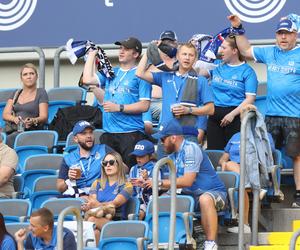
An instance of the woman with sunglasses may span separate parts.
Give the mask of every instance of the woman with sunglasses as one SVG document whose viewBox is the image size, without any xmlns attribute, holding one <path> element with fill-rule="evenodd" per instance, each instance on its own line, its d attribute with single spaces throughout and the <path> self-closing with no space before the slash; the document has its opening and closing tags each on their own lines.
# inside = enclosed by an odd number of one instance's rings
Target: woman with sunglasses
<svg viewBox="0 0 300 250">
<path fill-rule="evenodd" d="M 91 209 L 96 208 L 102 205 L 113 205 L 116 209 L 116 213 L 112 220 L 123 219 L 127 219 L 125 217 L 126 201 L 131 197 L 133 190 L 132 184 L 126 181 L 125 172 L 127 168 L 122 159 L 119 153 L 114 151 L 109 153 L 103 158 L 101 172 L 101 177 L 94 182 L 91 187 L 87 203 L 83 204 L 82 210 L 87 211 Z M 94 222 L 97 229 L 95 230 L 96 242 L 98 242 L 101 230 L 104 224 L 111 221 L 105 217 L 99 218 L 92 216 L 87 220 Z"/>
<path fill-rule="evenodd" d="M 255 72 L 245 61 L 238 49 L 234 36 L 228 36 L 220 46 L 219 51 L 222 61 L 217 61 L 218 66 L 214 70 L 210 71 L 211 86 L 214 97 L 215 111 L 214 115 L 209 116 L 207 127 L 207 138 L 208 142 L 207 147 L 209 149 L 218 149 L 223 150 L 230 138 L 236 133 L 240 131 L 240 118 L 239 116 L 241 107 L 246 104 L 251 104 L 255 102 L 258 80 Z"/>
</svg>

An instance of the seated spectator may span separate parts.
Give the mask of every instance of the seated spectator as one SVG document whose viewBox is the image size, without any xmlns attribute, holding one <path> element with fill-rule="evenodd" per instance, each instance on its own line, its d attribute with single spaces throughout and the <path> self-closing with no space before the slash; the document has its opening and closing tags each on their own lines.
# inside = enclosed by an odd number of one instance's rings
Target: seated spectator
<svg viewBox="0 0 300 250">
<path fill-rule="evenodd" d="M 226 188 L 216 173 L 205 152 L 195 143 L 184 139 L 184 132 L 178 120 L 174 118 L 165 124 L 159 132 L 153 135 L 154 138 L 160 139 L 163 144 L 165 152 L 169 153 L 169 158 L 174 162 L 176 169 L 176 187 L 181 190 L 181 194 L 190 195 L 195 199 L 196 208 L 194 209 L 201 212 L 201 222 L 206 238 L 204 245 L 205 250 L 217 249 L 216 239 L 218 226 L 218 217 L 217 212 L 224 209 L 227 196 Z M 169 179 L 162 179 L 159 183 L 159 187 L 165 189 L 169 189 L 171 184 Z M 147 180 L 147 186 L 152 188 L 152 182 Z"/>
<path fill-rule="evenodd" d="M 7 145 L 13 148 L 15 139 L 18 134 L 23 131 L 43 129 L 44 125 L 47 121 L 48 117 L 48 96 L 46 90 L 42 88 L 37 88 L 37 81 L 38 75 L 36 67 L 32 63 L 28 63 L 21 67 L 20 76 L 21 80 L 23 84 L 22 88 L 13 93 L 9 98 L 3 112 L 3 119 L 6 123 L 5 133 L 8 134 L 7 141 Z"/>
<path fill-rule="evenodd" d="M 120 155 L 116 152 L 109 152 L 104 158 L 102 162 L 101 177 L 95 181 L 92 185 L 87 202 L 82 206 L 82 210 L 91 215 L 86 219 L 96 224 L 95 236 L 96 238 L 96 242 L 98 245 L 101 230 L 104 225 L 112 219 L 125 219 L 125 212 L 126 204 L 127 200 L 131 197 L 132 193 L 132 185 L 130 182 L 126 182 L 125 173 L 126 166 L 123 161 Z M 98 217 L 97 212 L 97 208 L 101 208 L 101 207 L 110 205 L 110 210 L 115 207 L 116 211 L 115 216 L 113 211 L 110 211 L 110 217 L 101 217 L 105 214 L 101 213 Z"/>
<path fill-rule="evenodd" d="M 224 150 L 224 154 L 220 157 L 219 163 L 222 169 L 222 171 L 230 171 L 235 172 L 239 174 L 240 172 L 240 144 L 241 136 L 240 132 L 238 132 L 231 137 Z M 247 233 L 251 233 L 251 229 L 249 225 L 249 197 L 248 192 L 252 192 L 251 191 L 250 189 L 246 189 L 245 195 L 244 210 L 244 232 Z M 268 133 L 268 136 L 271 148 L 274 153 L 275 150 L 275 146 L 271 134 Z M 228 228 L 228 232 L 234 233 L 238 233 L 238 227 L 236 226 L 237 227 Z M 266 190 L 262 189 L 260 193 L 260 198 L 262 199 L 266 193 Z M 255 106 L 251 105 L 247 105 L 244 107 L 249 108 L 256 109 Z"/>
<path fill-rule="evenodd" d="M 153 143 L 147 140 L 140 140 L 135 146 L 134 151 L 130 154 L 136 157 L 137 164 L 131 168 L 129 173 L 129 177 L 133 186 L 133 197 L 136 197 L 140 199 L 141 204 L 140 206 L 139 219 L 142 220 L 144 219 L 148 203 L 152 195 L 152 189 L 144 188 L 144 184 L 147 179 L 152 178 L 153 170 L 155 163 L 153 159 L 154 147 Z M 161 179 L 161 176 L 158 177 Z"/>
<path fill-rule="evenodd" d="M 41 208 L 31 214 L 30 219 L 30 224 L 29 228 L 30 232 L 28 234 L 26 228 L 18 230 L 15 234 L 15 238 L 18 244 L 18 250 L 29 249 L 47 249 L 52 250 L 56 249 L 57 245 L 57 226 L 54 226 L 54 220 L 52 212 L 46 208 Z M 77 248 L 75 238 L 73 234 L 69 229 L 63 228 L 63 250 L 73 250 Z"/>
<path fill-rule="evenodd" d="M 18 250 L 17 249 L 17 245 L 13 237 L 13 236 L 10 235 L 6 228 L 4 218 L 1 212 L 0 214 L 0 249 Z"/>
<path fill-rule="evenodd" d="M 15 151 L 6 145 L 2 142 L 2 137 L 1 135 L 2 129 L 0 126 L 0 173 L 1 171 L 0 180 L 0 198 L 11 198 L 14 191 L 13 180 L 16 170 L 18 161 L 18 157 Z"/>
<path fill-rule="evenodd" d="M 94 128 L 89 122 L 85 121 L 78 121 L 75 125 L 73 129 L 74 140 L 78 145 L 77 149 L 66 155 L 65 156 L 60 168 L 57 183 L 57 187 L 58 191 L 62 192 L 64 196 L 72 197 L 76 197 L 89 194 L 89 190 L 92 184 L 96 179 L 100 177 L 101 171 L 101 164 L 103 157 L 109 152 L 113 150 L 107 146 L 103 144 L 94 144 L 94 133 L 93 135 Z"/>
</svg>

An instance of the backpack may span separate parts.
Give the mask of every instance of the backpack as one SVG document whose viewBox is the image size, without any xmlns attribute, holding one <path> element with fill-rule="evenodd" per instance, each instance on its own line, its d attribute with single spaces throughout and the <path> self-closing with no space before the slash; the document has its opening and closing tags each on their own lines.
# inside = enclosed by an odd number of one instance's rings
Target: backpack
<svg viewBox="0 0 300 250">
<path fill-rule="evenodd" d="M 68 135 L 72 130 L 75 124 L 79 121 L 84 120 L 89 122 L 96 128 L 102 128 L 102 113 L 99 108 L 87 105 L 78 105 L 73 107 L 59 108 L 53 120 L 49 125 L 49 129 L 57 132 L 59 136 L 59 140 L 65 141 Z"/>
</svg>

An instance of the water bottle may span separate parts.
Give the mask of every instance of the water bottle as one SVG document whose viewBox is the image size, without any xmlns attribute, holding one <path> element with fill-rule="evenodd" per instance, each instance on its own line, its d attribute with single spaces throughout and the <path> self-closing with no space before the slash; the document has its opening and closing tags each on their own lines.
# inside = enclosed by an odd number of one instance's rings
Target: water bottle
<svg viewBox="0 0 300 250">
<path fill-rule="evenodd" d="M 19 121 L 17 125 L 17 131 L 20 132 L 24 132 L 25 128 L 25 125 L 22 118 L 21 117 L 17 117 L 19 118 Z"/>
</svg>

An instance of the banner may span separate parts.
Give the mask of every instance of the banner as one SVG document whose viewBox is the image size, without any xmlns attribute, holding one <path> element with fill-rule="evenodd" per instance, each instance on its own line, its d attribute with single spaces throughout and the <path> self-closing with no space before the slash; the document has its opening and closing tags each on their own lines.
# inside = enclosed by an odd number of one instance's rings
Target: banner
<svg viewBox="0 0 300 250">
<path fill-rule="evenodd" d="M 133 35 L 143 42 L 148 42 L 158 38 L 161 32 L 165 30 L 174 30 L 177 34 L 179 41 L 183 42 L 188 40 L 194 33 L 203 33 L 213 35 L 230 25 L 226 18 L 230 13 L 236 13 L 242 18 L 248 39 L 271 39 L 275 37 L 275 28 L 280 18 L 290 13 L 300 14 L 300 0 L 180 0 L 153 0 L 149 1 L 143 0 L 0 0 L 0 47 L 29 46 L 52 47 L 63 46 L 70 37 L 76 40 L 90 40 L 102 44 L 110 44 Z"/>
</svg>

